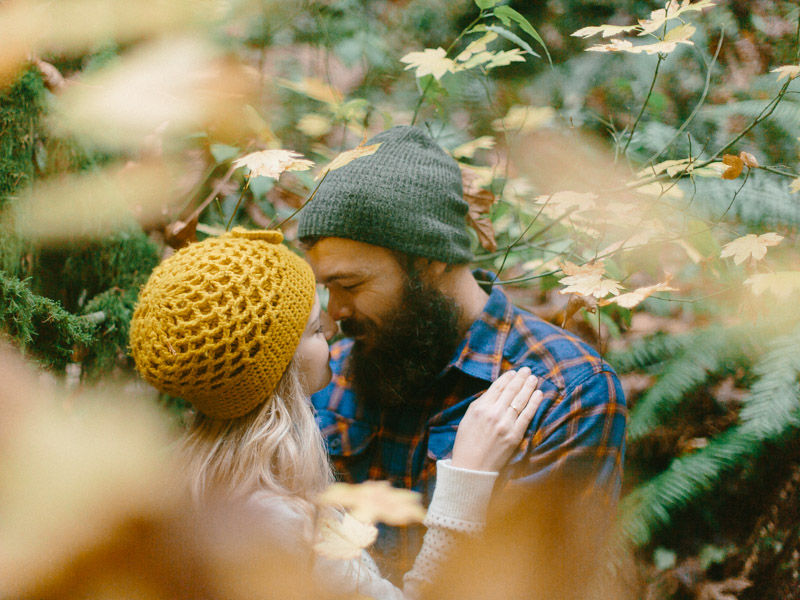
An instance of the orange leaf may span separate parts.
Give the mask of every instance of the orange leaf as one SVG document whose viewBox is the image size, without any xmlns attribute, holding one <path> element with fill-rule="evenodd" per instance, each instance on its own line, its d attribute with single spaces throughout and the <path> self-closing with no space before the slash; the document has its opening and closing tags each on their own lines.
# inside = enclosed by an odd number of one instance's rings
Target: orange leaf
<svg viewBox="0 0 800 600">
<path fill-rule="evenodd" d="M 722 179 L 731 180 L 736 179 L 742 172 L 744 165 L 744 161 L 739 157 L 734 155 L 724 154 L 722 162 L 730 167 L 724 171 L 722 175 Z"/>
<path fill-rule="evenodd" d="M 476 231 L 479 242 L 483 248 L 490 252 L 497 251 L 497 245 L 491 220 L 488 216 L 480 216 L 488 213 L 496 200 L 495 194 L 479 186 L 477 182 L 479 176 L 475 171 L 462 167 L 462 181 L 464 200 L 470 205 L 466 223 Z"/>
</svg>

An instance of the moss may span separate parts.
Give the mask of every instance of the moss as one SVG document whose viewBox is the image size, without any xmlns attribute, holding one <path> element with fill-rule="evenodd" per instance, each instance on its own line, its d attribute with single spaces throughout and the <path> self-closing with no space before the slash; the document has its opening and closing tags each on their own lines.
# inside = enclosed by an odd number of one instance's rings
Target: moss
<svg viewBox="0 0 800 600">
<path fill-rule="evenodd" d="M 31 354 L 46 365 L 62 371 L 70 360 L 76 346 L 86 346 L 92 342 L 94 326 L 88 320 L 69 313 L 54 301 L 34 294 L 24 282 L 0 272 L 0 326 L 23 351 Z"/>
<path fill-rule="evenodd" d="M 122 362 L 126 362 L 130 322 L 138 295 L 138 286 L 125 290 L 117 288 L 110 289 L 94 297 L 86 305 L 84 313 L 99 320 L 94 340 L 82 362 L 84 372 L 88 378 L 92 379 L 105 372 L 109 371 Z"/>
</svg>

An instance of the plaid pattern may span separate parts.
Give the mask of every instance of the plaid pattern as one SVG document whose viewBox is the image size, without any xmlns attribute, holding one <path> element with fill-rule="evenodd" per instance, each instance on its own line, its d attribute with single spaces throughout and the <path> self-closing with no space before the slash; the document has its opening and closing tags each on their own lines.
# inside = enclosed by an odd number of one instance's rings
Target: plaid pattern
<svg viewBox="0 0 800 600">
<path fill-rule="evenodd" d="M 345 339 L 332 346 L 332 383 L 311 398 L 339 480 L 356 483 L 369 479 L 388 479 L 395 486 L 420 491 L 428 504 L 435 486 L 436 460 L 450 457 L 458 425 L 467 408 L 502 372 L 527 366 L 539 377 L 544 398 L 530 425 L 528 437 L 500 479 L 534 484 L 554 474 L 584 478 L 588 490 L 599 490 L 613 502 L 618 497 L 621 481 L 626 419 L 625 402 L 619 380 L 609 365 L 587 344 L 571 334 L 513 305 L 497 286 L 493 289 L 481 315 L 473 324 L 452 359 L 434 383 L 420 406 L 373 409 L 360 404 L 343 372 L 353 341 Z M 374 551 L 383 572 L 396 581 L 411 567 L 424 535 L 422 526 L 401 528 L 383 527 Z M 475 271 L 479 280 L 493 277 L 487 272 Z"/>
</svg>

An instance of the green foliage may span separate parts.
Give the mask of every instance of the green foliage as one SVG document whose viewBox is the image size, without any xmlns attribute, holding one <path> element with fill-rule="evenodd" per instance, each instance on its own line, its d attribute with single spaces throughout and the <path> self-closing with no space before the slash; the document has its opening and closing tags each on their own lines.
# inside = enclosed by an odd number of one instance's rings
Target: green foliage
<svg viewBox="0 0 800 600">
<path fill-rule="evenodd" d="M 64 368 L 69 361 L 76 346 L 89 344 L 92 340 L 93 326 L 90 321 L 73 315 L 64 310 L 58 303 L 34 294 L 24 282 L 0 272 L 0 328 L 13 338 L 21 349 L 29 352 L 45 364 L 59 370 Z"/>
<path fill-rule="evenodd" d="M 113 369 L 127 353 L 130 322 L 138 295 L 138 287 L 133 287 L 125 290 L 113 288 L 97 295 L 88 302 L 84 309 L 84 314 L 97 322 L 97 330 L 92 344 L 88 347 L 88 351 L 82 362 L 84 370 L 89 378 L 95 378 Z"/>
</svg>

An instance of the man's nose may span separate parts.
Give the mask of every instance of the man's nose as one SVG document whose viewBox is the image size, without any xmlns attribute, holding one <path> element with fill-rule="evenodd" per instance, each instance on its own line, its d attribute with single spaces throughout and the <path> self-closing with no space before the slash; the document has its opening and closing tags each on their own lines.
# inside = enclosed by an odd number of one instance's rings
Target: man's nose
<svg viewBox="0 0 800 600">
<path fill-rule="evenodd" d="M 353 313 L 352 307 L 337 292 L 330 291 L 327 308 L 327 311 L 331 318 L 337 321 L 352 317 Z"/>
</svg>

